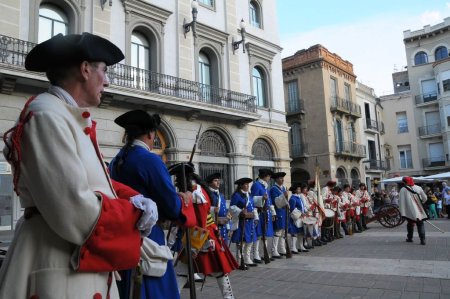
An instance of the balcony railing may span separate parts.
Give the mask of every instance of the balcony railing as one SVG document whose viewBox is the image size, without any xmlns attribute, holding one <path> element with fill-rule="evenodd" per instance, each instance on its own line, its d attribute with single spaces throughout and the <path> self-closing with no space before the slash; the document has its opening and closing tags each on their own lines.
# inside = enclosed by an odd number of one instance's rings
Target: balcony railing
<svg viewBox="0 0 450 299">
<path fill-rule="evenodd" d="M 444 156 L 440 156 L 438 157 L 424 158 L 423 161 L 423 166 L 424 168 L 433 167 L 439 167 L 446 166 L 446 159 Z"/>
<path fill-rule="evenodd" d="M 371 160 L 365 161 L 365 162 L 368 169 L 373 170 L 388 170 L 388 166 L 386 162 L 387 161 L 379 160 L 369 159 Z"/>
<path fill-rule="evenodd" d="M 348 100 L 343 99 L 338 97 L 331 97 L 331 110 L 332 112 L 337 111 L 352 115 L 357 117 L 361 117 L 361 109 L 360 105 L 354 103 Z"/>
<path fill-rule="evenodd" d="M 434 125 L 422 126 L 424 127 L 419 127 L 419 136 L 421 137 L 429 135 L 440 134 L 441 132 L 441 125 L 439 124 L 432 124 Z"/>
<path fill-rule="evenodd" d="M 354 156 L 357 157 L 361 157 L 361 158 L 366 156 L 366 149 L 364 145 L 353 142 L 336 142 L 336 152 L 337 154 Z"/>
<path fill-rule="evenodd" d="M 290 153 L 292 158 L 296 158 L 303 157 L 307 156 L 309 152 L 308 149 L 308 145 L 307 143 L 304 143 L 300 144 L 290 145 L 291 152 Z"/>
<path fill-rule="evenodd" d="M 108 68 L 108 74 L 111 85 L 129 88 L 186 99 L 192 101 L 197 102 L 235 109 L 248 112 L 256 113 L 257 109 L 254 96 L 249 95 L 208 85 L 193 81 L 145 70 L 122 64 L 117 64 Z M 36 44 L 6 36 L 0 35 L 0 62 L 5 64 L 18 66 L 19 68 L 24 69 L 25 57 Z"/>
<path fill-rule="evenodd" d="M 432 92 L 432 93 L 416 95 L 415 98 L 416 105 L 422 104 L 435 101 L 437 100 L 437 92 Z"/>
<path fill-rule="evenodd" d="M 379 129 L 379 127 L 377 121 L 367 118 L 366 117 L 365 124 L 365 129 L 370 130 L 378 131 Z"/>
<path fill-rule="evenodd" d="M 304 100 L 300 99 L 296 99 L 298 100 L 292 100 L 288 101 L 287 110 L 288 113 L 295 113 L 304 112 Z"/>
</svg>

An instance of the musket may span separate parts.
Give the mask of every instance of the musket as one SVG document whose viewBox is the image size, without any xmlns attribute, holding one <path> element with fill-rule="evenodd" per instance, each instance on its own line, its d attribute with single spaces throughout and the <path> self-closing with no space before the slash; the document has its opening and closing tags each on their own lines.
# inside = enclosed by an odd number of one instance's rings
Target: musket
<svg viewBox="0 0 450 299">
<path fill-rule="evenodd" d="M 243 251 L 243 247 L 245 230 L 245 224 L 246 218 L 245 220 L 246 205 L 243 210 L 244 212 L 244 213 L 240 215 L 240 221 L 242 224 L 240 230 L 241 230 L 240 247 L 240 264 L 239 269 L 242 270 L 248 270 L 248 268 L 244 261 Z M 246 204 L 247 206 L 247 201 Z"/>
<path fill-rule="evenodd" d="M 200 134 L 202 128 L 202 124 L 200 124 L 200 126 L 196 136 L 195 142 L 190 156 L 189 163 L 192 163 L 193 157 L 196 151 L 197 144 L 199 140 Z"/>
<path fill-rule="evenodd" d="M 425 220 L 423 221 L 429 224 L 435 228 L 442 233 L 444 233 L 446 232 L 442 230 L 438 227 L 429 221 L 427 220 Z"/>
<path fill-rule="evenodd" d="M 289 208 L 290 210 L 289 201 L 285 208 L 286 210 L 285 230 L 285 240 L 286 254 L 286 258 L 292 258 L 292 252 L 291 252 L 288 240 L 288 233 L 289 215 Z"/>
<path fill-rule="evenodd" d="M 266 200 L 263 205 L 263 208 L 261 214 L 263 218 L 263 222 L 261 226 L 262 232 L 263 249 L 264 253 L 264 263 L 266 264 L 270 263 L 270 259 L 266 243 L 266 234 L 267 224 L 268 218 L 267 220 L 268 215 L 267 211 L 265 209 L 266 203 L 267 205 L 267 200 Z M 255 249 L 258 250 L 260 249 Z"/>
</svg>

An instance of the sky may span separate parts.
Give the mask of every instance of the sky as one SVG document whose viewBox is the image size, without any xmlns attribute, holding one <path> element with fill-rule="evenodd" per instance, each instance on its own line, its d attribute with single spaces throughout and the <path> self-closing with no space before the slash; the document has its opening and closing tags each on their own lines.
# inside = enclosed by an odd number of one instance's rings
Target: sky
<svg viewBox="0 0 450 299">
<path fill-rule="evenodd" d="M 403 31 L 408 30 L 414 31 L 422 29 L 426 25 L 434 25 L 444 22 L 444 18 L 450 17 L 450 1 L 428 0 L 337 0 L 308 1 L 302 0 L 277 0 L 277 8 L 281 46 L 283 48 L 282 57 L 292 56 L 297 50 L 306 49 L 316 44 L 320 44 L 343 59 L 351 62 L 358 81 L 375 89 L 376 96 L 380 96 L 393 93 L 392 78 L 392 72 L 403 70 L 407 64 L 403 39 Z"/>
</svg>

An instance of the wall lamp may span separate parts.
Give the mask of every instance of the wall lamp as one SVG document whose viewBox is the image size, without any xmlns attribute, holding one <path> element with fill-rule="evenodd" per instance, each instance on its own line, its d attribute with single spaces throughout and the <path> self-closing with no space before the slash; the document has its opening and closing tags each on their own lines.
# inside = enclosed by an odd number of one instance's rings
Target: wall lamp
<svg viewBox="0 0 450 299">
<path fill-rule="evenodd" d="M 242 49 L 243 47 L 243 53 L 245 53 L 245 32 L 246 34 L 245 28 L 246 26 L 244 20 L 242 19 L 240 23 L 240 27 L 241 39 L 240 41 L 235 41 L 233 36 L 232 41 L 233 53 L 234 55 L 235 51 L 239 49 L 239 45 L 242 43 L 243 44 Z"/>
<path fill-rule="evenodd" d="M 184 32 L 184 36 L 186 39 L 186 35 L 190 30 L 192 26 L 193 37 L 196 38 L 196 33 L 195 26 L 197 18 L 198 10 L 198 2 L 195 0 L 194 0 L 191 2 L 192 14 L 192 22 L 188 23 L 187 24 L 186 19 L 184 19 L 183 24 Z"/>
</svg>

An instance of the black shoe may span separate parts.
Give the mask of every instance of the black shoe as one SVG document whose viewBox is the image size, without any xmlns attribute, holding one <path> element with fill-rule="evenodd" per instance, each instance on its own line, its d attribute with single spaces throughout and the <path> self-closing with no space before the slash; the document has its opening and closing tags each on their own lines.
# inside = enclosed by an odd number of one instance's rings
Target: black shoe
<svg viewBox="0 0 450 299">
<path fill-rule="evenodd" d="M 407 242 L 413 242 L 413 239 L 411 239 L 407 238 L 406 241 Z"/>
<path fill-rule="evenodd" d="M 262 260 L 258 259 L 254 259 L 253 262 L 257 264 L 261 264 L 262 262 Z"/>
<path fill-rule="evenodd" d="M 322 243 L 318 240 L 314 240 L 313 243 L 314 246 L 322 246 Z"/>
<path fill-rule="evenodd" d="M 286 253 L 279 253 L 281 257 L 287 256 L 286 255 Z"/>
<path fill-rule="evenodd" d="M 275 261 L 275 258 L 274 257 L 270 257 L 270 261 Z"/>
<path fill-rule="evenodd" d="M 421 238 L 420 244 L 422 245 L 426 245 L 425 238 Z"/>
<path fill-rule="evenodd" d="M 369 229 L 366 225 L 364 228 L 363 226 L 364 230 L 368 230 Z"/>
<path fill-rule="evenodd" d="M 363 232 L 359 230 L 355 230 L 355 233 L 361 233 Z"/>
<path fill-rule="evenodd" d="M 281 255 L 279 256 L 272 256 L 271 260 L 274 259 L 281 259 Z"/>
<path fill-rule="evenodd" d="M 308 249 L 304 250 L 300 249 L 300 252 L 305 252 L 305 253 L 310 251 Z"/>
<path fill-rule="evenodd" d="M 298 253 L 300 252 L 296 251 L 291 250 L 291 253 L 294 254 L 300 254 Z"/>
<path fill-rule="evenodd" d="M 253 263 L 251 264 L 245 264 L 249 267 L 255 267 L 258 265 Z"/>
</svg>

